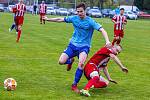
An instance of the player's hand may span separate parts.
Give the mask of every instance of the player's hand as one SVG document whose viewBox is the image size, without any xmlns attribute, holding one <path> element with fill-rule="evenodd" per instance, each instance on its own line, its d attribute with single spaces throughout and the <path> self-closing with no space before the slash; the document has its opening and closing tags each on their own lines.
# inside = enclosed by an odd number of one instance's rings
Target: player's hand
<svg viewBox="0 0 150 100">
<path fill-rule="evenodd" d="M 126 22 L 124 22 L 122 23 L 126 25 Z"/>
<path fill-rule="evenodd" d="M 44 20 L 48 20 L 48 17 L 47 16 L 43 16 L 42 19 Z"/>
<path fill-rule="evenodd" d="M 119 24 L 121 22 L 115 22 L 115 24 Z"/>
<path fill-rule="evenodd" d="M 128 69 L 126 67 L 122 67 L 122 71 L 126 73 L 128 73 Z"/>
<path fill-rule="evenodd" d="M 115 84 L 119 84 L 114 80 L 110 79 L 109 81 Z"/>
</svg>

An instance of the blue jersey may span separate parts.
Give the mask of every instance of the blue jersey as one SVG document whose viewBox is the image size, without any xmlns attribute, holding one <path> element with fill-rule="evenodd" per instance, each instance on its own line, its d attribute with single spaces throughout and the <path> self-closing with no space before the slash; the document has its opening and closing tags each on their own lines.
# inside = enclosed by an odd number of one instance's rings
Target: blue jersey
<svg viewBox="0 0 150 100">
<path fill-rule="evenodd" d="M 83 19 L 82 19 L 78 16 L 77 15 L 73 16 L 65 17 L 64 20 L 66 23 L 72 23 L 74 27 L 74 30 L 73 35 L 70 41 L 70 43 L 71 43 L 77 47 L 81 47 L 86 46 L 90 47 L 91 43 L 91 39 L 93 34 L 94 29 L 97 30 L 99 30 L 102 26 L 96 22 L 91 18 L 87 16 Z"/>
</svg>

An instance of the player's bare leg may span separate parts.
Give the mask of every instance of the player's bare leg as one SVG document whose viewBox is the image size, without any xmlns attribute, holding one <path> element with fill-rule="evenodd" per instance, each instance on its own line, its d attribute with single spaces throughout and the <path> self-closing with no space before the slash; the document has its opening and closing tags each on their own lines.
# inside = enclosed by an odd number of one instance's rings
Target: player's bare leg
<svg viewBox="0 0 150 100">
<path fill-rule="evenodd" d="M 60 65 L 67 64 L 65 63 L 69 61 L 66 61 L 70 58 L 69 57 L 66 53 L 62 53 L 59 59 L 59 63 Z M 77 93 L 79 93 L 80 92 L 78 88 L 77 89 L 77 85 L 72 85 L 72 90 L 76 92 Z M 73 57 L 73 59 L 74 59 L 74 58 Z"/>
<path fill-rule="evenodd" d="M 74 58 L 70 58 L 69 60 L 69 56 L 65 53 L 62 53 L 59 59 L 59 63 L 60 65 L 67 64 L 67 71 L 69 71 L 72 67 L 73 61 L 74 63 Z"/>
<path fill-rule="evenodd" d="M 86 52 L 81 52 L 79 55 L 79 60 L 78 67 L 75 74 L 74 83 L 73 83 L 71 88 L 74 92 L 79 93 L 80 93 L 79 89 L 78 89 L 77 85 L 80 80 L 82 76 L 83 71 L 84 63 L 86 60 L 87 56 Z"/>
<path fill-rule="evenodd" d="M 69 57 L 66 53 L 62 53 L 59 59 L 59 64 L 62 65 L 66 63 L 66 62 L 69 58 Z"/>
</svg>

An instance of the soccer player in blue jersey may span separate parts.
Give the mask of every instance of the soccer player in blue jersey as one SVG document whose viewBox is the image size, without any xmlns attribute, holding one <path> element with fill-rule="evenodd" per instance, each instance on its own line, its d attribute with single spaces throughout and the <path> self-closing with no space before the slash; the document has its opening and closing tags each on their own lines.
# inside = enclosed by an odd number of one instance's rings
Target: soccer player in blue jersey
<svg viewBox="0 0 150 100">
<path fill-rule="evenodd" d="M 78 90 L 77 85 L 81 77 L 83 72 L 84 62 L 85 62 L 89 52 L 91 44 L 92 34 L 93 36 L 93 31 L 96 30 L 102 32 L 103 37 L 104 37 L 106 42 L 106 46 L 110 46 L 111 44 L 108 37 L 107 33 L 102 27 L 99 23 L 96 22 L 91 18 L 87 16 L 85 10 L 86 8 L 84 3 L 80 3 L 82 4 L 77 5 L 76 9 L 77 11 L 77 15 L 65 17 L 66 18 L 47 18 L 45 15 L 43 18 L 44 20 L 52 22 L 61 22 L 72 23 L 74 28 L 74 31 L 71 39 L 69 44 L 67 48 L 61 55 L 59 59 L 59 64 L 68 64 L 67 69 L 68 70 L 70 70 L 73 62 L 74 61 L 73 57 L 77 56 L 79 60 L 78 65 L 78 67 L 76 71 L 74 81 L 72 85 L 72 90 L 76 92 L 79 92 L 79 88 Z"/>
</svg>

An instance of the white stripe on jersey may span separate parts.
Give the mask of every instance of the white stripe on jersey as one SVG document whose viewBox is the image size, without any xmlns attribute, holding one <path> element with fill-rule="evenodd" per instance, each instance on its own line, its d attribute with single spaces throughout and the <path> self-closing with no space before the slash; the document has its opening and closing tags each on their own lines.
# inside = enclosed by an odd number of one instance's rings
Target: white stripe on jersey
<svg viewBox="0 0 150 100">
<path fill-rule="evenodd" d="M 120 23 L 119 27 L 120 25 L 119 30 L 123 29 L 122 28 L 122 21 L 123 17 L 121 15 L 120 17 Z"/>
<path fill-rule="evenodd" d="M 24 16 L 24 14 L 26 10 L 26 6 L 24 4 L 18 5 L 20 4 L 16 4 L 16 7 L 17 11 L 15 15 L 18 16 Z"/>
<path fill-rule="evenodd" d="M 115 22 L 118 24 L 115 24 L 115 30 L 123 30 L 124 26 L 123 28 L 123 23 L 126 19 L 126 17 L 125 16 L 117 15 L 113 17 L 113 20 L 117 20 Z"/>
<path fill-rule="evenodd" d="M 117 18 L 117 21 L 116 30 L 118 30 L 119 24 L 119 16 L 115 17 Z"/>
<path fill-rule="evenodd" d="M 46 4 L 40 4 L 40 13 L 46 13 Z"/>
</svg>

